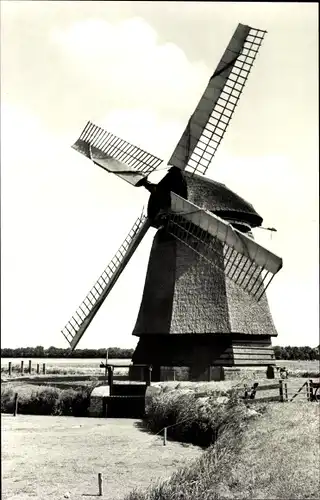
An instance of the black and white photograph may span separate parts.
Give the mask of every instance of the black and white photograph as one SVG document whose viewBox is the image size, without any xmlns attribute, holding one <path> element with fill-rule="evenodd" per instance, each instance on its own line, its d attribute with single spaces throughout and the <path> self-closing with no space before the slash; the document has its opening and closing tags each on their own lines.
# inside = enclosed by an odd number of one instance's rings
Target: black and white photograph
<svg viewBox="0 0 320 500">
<path fill-rule="evenodd" d="M 2 499 L 7 500 L 104 498 L 108 500 L 218 500 L 223 499 L 317 500 L 320 488 L 319 224 L 319 4 L 310 2 L 264 2 L 1 0 L 1 383 Z"/>
</svg>

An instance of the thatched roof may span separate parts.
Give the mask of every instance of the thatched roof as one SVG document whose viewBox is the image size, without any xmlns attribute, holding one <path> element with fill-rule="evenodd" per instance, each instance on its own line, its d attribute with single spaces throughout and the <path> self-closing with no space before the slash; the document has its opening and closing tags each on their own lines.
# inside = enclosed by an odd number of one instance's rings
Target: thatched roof
<svg viewBox="0 0 320 500">
<path fill-rule="evenodd" d="M 253 227 L 260 226 L 263 220 L 261 216 L 256 212 L 253 206 L 237 194 L 232 191 L 223 184 L 199 175 L 193 175 L 185 171 L 184 175 L 187 181 L 188 191 L 188 199 L 193 203 L 201 207 L 214 213 L 219 216 L 223 217 L 224 213 L 229 213 L 234 217 L 249 223 Z"/>
<path fill-rule="evenodd" d="M 240 333 L 248 335 L 277 335 L 266 297 L 262 298 L 259 303 L 251 296 L 227 278 L 223 273 L 201 258 L 190 248 L 167 233 L 166 229 L 160 229 L 155 236 L 150 256 L 141 306 L 133 334 L 137 335 L 197 333 L 225 334 Z M 251 205 L 221 184 L 199 176 L 187 177 L 188 187 L 188 198 L 198 205 L 216 212 L 220 210 L 234 210 L 246 220 L 251 219 L 256 222 L 261 219 Z M 216 259 L 223 263 L 225 258 L 222 245 L 218 243 Z"/>
</svg>

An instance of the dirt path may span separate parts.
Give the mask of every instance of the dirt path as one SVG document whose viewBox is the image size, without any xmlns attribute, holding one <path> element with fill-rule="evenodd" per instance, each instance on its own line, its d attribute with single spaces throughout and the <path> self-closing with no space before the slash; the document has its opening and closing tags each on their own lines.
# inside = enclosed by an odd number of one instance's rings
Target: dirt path
<svg viewBox="0 0 320 500">
<path fill-rule="evenodd" d="M 35 416 L 20 415 L 14 417 L 2 414 L 2 500 L 27 500 L 62 499 L 69 494 L 70 500 L 83 500 L 96 497 L 98 493 L 98 471 L 103 474 L 103 498 L 107 500 L 119 500 L 134 488 L 147 487 L 152 481 L 169 476 L 181 466 L 194 459 L 202 453 L 200 449 L 191 445 L 184 445 L 169 441 L 165 447 L 160 436 L 154 436 L 140 430 L 139 421 L 126 419 L 105 419 Z"/>
</svg>

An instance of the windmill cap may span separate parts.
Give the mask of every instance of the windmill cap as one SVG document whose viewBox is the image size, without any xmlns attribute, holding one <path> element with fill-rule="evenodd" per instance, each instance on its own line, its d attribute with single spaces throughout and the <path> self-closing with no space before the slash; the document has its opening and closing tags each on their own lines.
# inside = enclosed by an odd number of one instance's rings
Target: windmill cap
<svg viewBox="0 0 320 500">
<path fill-rule="evenodd" d="M 184 174 L 188 185 L 188 199 L 193 203 L 216 214 L 221 217 L 226 219 L 231 218 L 247 223 L 252 227 L 257 227 L 261 225 L 263 221 L 262 217 L 258 214 L 252 205 L 236 193 L 230 190 L 228 187 L 221 183 L 200 175 L 185 172 Z"/>
</svg>

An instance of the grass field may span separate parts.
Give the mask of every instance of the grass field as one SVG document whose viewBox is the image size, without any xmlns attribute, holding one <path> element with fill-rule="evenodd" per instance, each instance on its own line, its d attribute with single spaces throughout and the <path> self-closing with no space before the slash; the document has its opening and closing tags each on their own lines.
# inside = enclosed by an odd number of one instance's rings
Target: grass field
<svg viewBox="0 0 320 500">
<path fill-rule="evenodd" d="M 201 454 L 201 449 L 194 446 L 170 442 L 164 447 L 161 436 L 154 436 L 139 430 L 139 421 L 123 419 L 102 419 L 19 415 L 15 417 L 2 414 L 2 500 L 39 500 L 50 499 L 59 500 L 68 492 L 71 500 L 97 497 L 98 489 L 97 475 L 100 471 L 103 475 L 104 498 L 111 500 L 120 500 L 134 488 L 147 486 L 153 481 L 167 477 L 180 466 L 184 465 Z"/>
<path fill-rule="evenodd" d="M 40 370 L 42 370 L 42 364 L 46 363 L 46 374 L 69 375 L 81 375 L 100 376 L 104 375 L 105 370 L 99 367 L 100 363 L 106 361 L 102 359 L 75 359 L 71 358 L 53 359 L 32 359 L 32 374 L 36 374 L 36 367 L 38 362 L 40 365 Z M 319 371 L 319 360 L 310 361 L 290 360 L 276 360 L 276 365 L 280 367 L 287 367 L 291 376 L 308 376 L 307 374 L 311 374 L 310 376 L 315 376 Z M 8 362 L 11 361 L 13 369 L 12 378 L 16 377 L 20 375 L 20 360 L 17 358 L 12 359 L 6 358 L 1 358 L 1 370 L 2 376 L 8 376 Z M 131 359 L 110 359 L 109 362 L 115 364 L 130 365 Z M 114 375 L 127 374 L 128 369 L 124 368 L 115 368 Z M 24 371 L 27 372 L 28 366 L 28 360 L 24 360 Z"/>
<path fill-rule="evenodd" d="M 169 441 L 163 446 L 162 437 L 143 432 L 140 421 L 115 419 L 97 419 L 62 417 L 23 416 L 13 417 L 2 414 L 2 499 L 7 500 L 36 500 L 68 498 L 75 500 L 97 497 L 98 491 L 97 473 L 102 472 L 104 480 L 104 499 L 119 500 L 126 496 L 127 500 L 220 500 L 224 499 L 297 500 L 317 500 L 319 496 L 319 473 L 320 447 L 318 430 L 319 424 L 319 407 L 316 403 L 290 404 L 271 403 L 262 415 L 252 419 L 242 439 L 235 447 L 230 438 L 224 438 L 220 452 L 215 456 L 215 446 L 204 452 L 197 447 Z M 139 489 L 135 494 L 132 489 Z"/>
<path fill-rule="evenodd" d="M 31 360 L 32 362 L 32 373 L 35 375 L 38 363 L 40 366 L 40 372 L 42 372 L 42 366 L 44 362 L 46 366 L 46 374 L 68 375 L 69 374 L 86 375 L 95 376 L 104 375 L 105 370 L 99 366 L 101 362 L 105 362 L 105 359 L 79 359 L 71 358 L 51 359 L 47 358 L 35 359 L 35 358 Z M 17 358 L 1 358 L 1 372 L 3 375 L 7 375 L 8 369 L 8 362 L 11 361 L 12 365 L 12 376 L 19 376 L 20 372 L 21 360 Z M 120 359 L 110 359 L 109 362 L 117 365 L 118 364 L 129 365 L 132 361 L 129 359 Z M 24 359 L 24 372 L 27 373 L 28 369 L 28 359 Z M 115 369 L 115 373 L 126 373 L 127 369 L 125 368 Z"/>
</svg>

